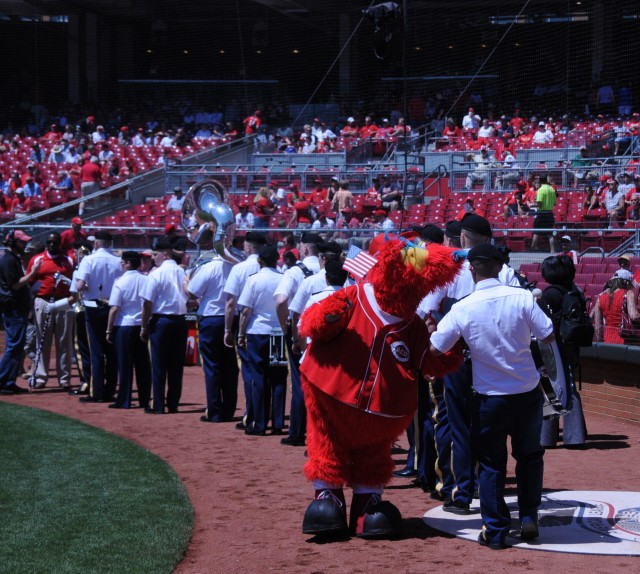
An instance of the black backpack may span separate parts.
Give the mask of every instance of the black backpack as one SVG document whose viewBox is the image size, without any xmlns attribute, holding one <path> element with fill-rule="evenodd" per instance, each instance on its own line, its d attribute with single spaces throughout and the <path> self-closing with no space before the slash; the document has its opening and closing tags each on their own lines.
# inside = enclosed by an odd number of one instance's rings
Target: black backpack
<svg viewBox="0 0 640 574">
<path fill-rule="evenodd" d="M 587 307 L 585 298 L 582 292 L 574 285 L 571 290 L 560 289 L 555 285 L 553 286 L 563 292 L 562 306 L 559 312 L 559 333 L 564 344 L 582 347 L 588 347 L 592 346 L 594 332 L 594 328 L 590 317 L 587 311 Z"/>
</svg>

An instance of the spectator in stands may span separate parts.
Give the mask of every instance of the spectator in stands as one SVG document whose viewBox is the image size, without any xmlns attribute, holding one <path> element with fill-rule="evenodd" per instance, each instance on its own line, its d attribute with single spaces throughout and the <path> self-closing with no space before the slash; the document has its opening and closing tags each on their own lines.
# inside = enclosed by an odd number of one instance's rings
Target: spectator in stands
<svg viewBox="0 0 640 574">
<path fill-rule="evenodd" d="M 504 217 L 517 216 L 526 216 L 530 210 L 523 200 L 523 192 L 519 189 L 514 190 L 516 191 L 511 192 L 503 204 L 504 206 Z"/>
<path fill-rule="evenodd" d="M 618 265 L 620 269 L 624 269 L 630 271 L 631 263 L 631 255 L 629 254 L 624 254 L 620 256 L 619 256 L 617 260 Z"/>
<path fill-rule="evenodd" d="M 491 186 L 491 173 L 490 168 L 492 163 L 487 146 L 480 146 L 480 154 L 469 154 L 466 159 L 468 161 L 472 164 L 473 171 L 470 171 L 467 176 L 465 186 L 465 191 L 470 191 L 476 182 L 482 182 L 483 186 L 483 191 L 488 191 Z"/>
<path fill-rule="evenodd" d="M 529 124 L 522 125 L 522 129 L 521 133 L 517 136 L 518 140 L 522 147 L 526 148 L 531 146 L 533 139 L 533 135 L 531 132 Z"/>
<path fill-rule="evenodd" d="M 174 192 L 167 204 L 167 210 L 181 212 L 184 203 L 185 197 L 183 194 L 182 188 L 180 186 L 176 186 L 173 191 Z"/>
<path fill-rule="evenodd" d="M 616 178 L 619 181 L 618 188 L 625 196 L 625 201 L 630 204 L 632 196 L 637 191 L 634 182 L 632 173 L 624 172 Z"/>
<path fill-rule="evenodd" d="M 633 193 L 632 198 L 631 205 L 627 208 L 626 215 L 626 219 L 629 221 L 640 221 L 640 193 Z"/>
<path fill-rule="evenodd" d="M 56 143 L 56 144 L 52 146 L 51 151 L 48 157 L 48 163 L 61 164 L 65 162 L 66 160 L 65 154 L 63 148 L 61 144 Z"/>
<path fill-rule="evenodd" d="M 164 148 L 168 148 L 173 146 L 175 141 L 174 134 L 173 130 L 169 129 L 163 134 L 159 142 L 160 147 Z"/>
<path fill-rule="evenodd" d="M 560 239 L 560 254 L 568 256 L 570 258 L 574 265 L 578 264 L 579 255 L 576 251 L 572 249 L 572 238 L 568 235 L 563 235 Z"/>
<path fill-rule="evenodd" d="M 382 118 L 381 122 L 381 126 L 379 126 L 375 137 L 376 139 L 385 140 L 390 139 L 392 133 L 394 129 L 390 124 L 388 118 Z"/>
<path fill-rule="evenodd" d="M 544 121 L 540 121 L 538 124 L 538 130 L 533 134 L 532 143 L 541 145 L 551 143 L 554 138 L 552 131 L 546 126 Z"/>
<path fill-rule="evenodd" d="M 99 191 L 100 187 L 99 183 L 101 178 L 101 169 L 99 163 L 98 157 L 94 155 L 95 156 L 91 156 L 90 161 L 84 163 L 80 170 L 81 194 L 83 197 L 93 193 Z M 85 208 L 85 203 L 84 201 L 79 204 L 79 211 L 78 215 L 82 216 Z"/>
<path fill-rule="evenodd" d="M 468 111 L 467 115 L 465 115 L 462 121 L 462 128 L 466 130 L 473 130 L 475 131 L 479 129 L 480 125 L 480 121 L 481 119 L 479 115 L 475 114 L 475 111 L 473 107 L 470 107 Z"/>
<path fill-rule="evenodd" d="M 613 344 L 625 344 L 619 333 L 624 302 L 626 301 L 627 310 L 630 318 L 635 321 L 640 318 L 636 305 L 631 272 L 625 269 L 618 269 L 609 283 L 609 288 L 597 298 L 594 310 L 595 336 L 595 341 Z"/>
<path fill-rule="evenodd" d="M 315 135 L 311 131 L 311 126 L 307 123 L 303 128 L 303 132 L 300 137 L 299 142 L 301 146 L 298 151 L 301 153 L 307 154 L 316 152 L 317 143 L 318 141 Z"/>
<path fill-rule="evenodd" d="M 614 137 L 614 155 L 620 155 L 621 152 L 624 153 L 631 142 L 631 138 L 632 134 L 624 123 L 623 119 L 620 116 L 613 127 Z"/>
<path fill-rule="evenodd" d="M 296 260 L 300 260 L 300 253 L 298 249 L 297 249 L 295 237 L 291 234 L 287 234 L 283 239 L 283 243 L 280 249 L 279 254 L 280 259 L 282 259 L 285 253 L 288 252 L 292 253 L 295 256 Z"/>
<path fill-rule="evenodd" d="M 461 135 L 460 128 L 456 126 L 453 118 L 448 118 L 445 127 L 443 131 L 442 138 L 446 140 L 449 144 L 453 144 L 457 143 Z"/>
<path fill-rule="evenodd" d="M 31 199 L 25 196 L 23 188 L 20 187 L 15 190 L 15 195 L 12 200 L 11 209 L 14 213 L 18 213 L 29 212 L 31 205 Z"/>
<path fill-rule="evenodd" d="M 71 219 L 71 228 L 64 231 L 60 234 L 61 240 L 61 246 L 62 252 L 72 257 L 75 255 L 74 251 L 75 249 L 74 244 L 78 241 L 84 242 L 87 238 L 87 233 L 82 230 L 83 220 L 77 216 Z"/>
<path fill-rule="evenodd" d="M 328 195 L 327 190 L 323 188 L 322 182 L 322 178 L 316 178 L 314 182 L 315 186 L 314 190 L 309 194 L 309 200 L 311 204 L 316 205 L 321 203 L 327 200 Z"/>
<path fill-rule="evenodd" d="M 136 133 L 133 137 L 131 142 L 133 146 L 139 148 L 139 147 L 143 147 L 146 143 L 146 141 L 144 135 L 144 128 L 141 127 L 137 129 Z"/>
<path fill-rule="evenodd" d="M 364 139 L 368 139 L 373 137 L 377 134 L 378 129 L 377 125 L 373 122 L 372 116 L 365 116 L 365 124 L 360 128 L 359 133 L 360 138 Z"/>
<path fill-rule="evenodd" d="M 353 195 L 349 188 L 349 182 L 345 180 L 341 180 L 338 185 L 338 191 L 335 193 L 332 204 L 332 211 L 336 212 L 338 211 L 342 213 L 345 208 L 353 208 Z"/>
<path fill-rule="evenodd" d="M 44 154 L 39 145 L 36 141 L 31 147 L 31 153 L 30 151 L 29 161 L 35 163 L 40 163 L 44 161 Z"/>
<path fill-rule="evenodd" d="M 244 229 L 250 229 L 254 227 L 254 216 L 249 210 L 249 203 L 245 201 L 241 201 L 238 205 L 239 212 L 235 216 L 235 224 L 237 228 Z"/>
<path fill-rule="evenodd" d="M 317 209 L 317 219 L 311 224 L 311 229 L 315 231 L 325 231 L 325 233 L 320 233 L 324 241 L 330 241 L 333 237 L 333 233 L 326 233 L 327 230 L 332 230 L 336 228 L 335 215 L 333 212 L 328 212 L 324 207 Z"/>
<path fill-rule="evenodd" d="M 585 169 L 592 163 L 590 158 L 588 156 L 588 151 L 585 146 L 581 146 L 579 150 L 579 154 L 571 160 L 568 172 L 569 175 L 573 175 L 574 180 L 573 185 L 574 189 L 578 187 L 579 180 L 587 178 L 589 172 Z"/>
<path fill-rule="evenodd" d="M 65 163 L 77 164 L 79 160 L 79 156 L 74 145 L 69 145 L 65 152 Z"/>
<path fill-rule="evenodd" d="M 462 209 L 457 213 L 456 217 L 456 221 L 461 221 L 468 214 L 474 214 L 479 215 L 484 217 L 484 213 L 480 210 L 476 209 L 474 205 L 474 201 L 472 198 L 468 198 L 463 205 Z"/>
<path fill-rule="evenodd" d="M 382 182 L 380 192 L 382 202 L 382 206 L 390 212 L 400 209 L 402 205 L 402 192 L 399 185 L 395 182 L 392 182 L 389 174 L 382 175 Z"/>
<path fill-rule="evenodd" d="M 261 117 L 261 110 L 255 110 L 253 114 L 247 117 L 243 121 L 245 128 L 245 136 L 251 135 L 257 132 L 262 122 Z"/>
<path fill-rule="evenodd" d="M 549 229 L 554 227 L 555 223 L 555 219 L 553 209 L 556 202 L 556 193 L 553 187 L 548 184 L 547 175 L 540 175 L 539 178 L 540 187 L 537 191 L 536 198 L 536 203 L 537 211 L 533 226 L 534 228 L 531 245 L 531 251 L 537 250 L 540 236 L 544 236 L 548 237 L 551 252 L 555 252 L 555 239 L 553 235 L 550 231 L 538 231 L 541 229 Z"/>
<path fill-rule="evenodd" d="M 335 194 L 338 190 L 338 186 L 339 180 L 337 176 L 332 176 L 329 187 L 328 188 L 328 197 L 327 197 L 329 201 L 332 201 L 335 195 Z"/>
<path fill-rule="evenodd" d="M 268 187 L 260 187 L 257 192 L 253 200 L 254 206 L 254 227 L 257 229 L 263 229 L 268 228 L 271 215 L 275 212 L 275 207 L 270 198 L 270 193 Z"/>
<path fill-rule="evenodd" d="M 374 176 L 372 179 L 372 186 L 368 188 L 366 193 L 365 200 L 368 205 L 372 205 L 381 206 L 382 202 L 381 195 L 381 184 L 379 176 Z"/>
<path fill-rule="evenodd" d="M 411 131 L 411 127 L 405 124 L 405 117 L 399 117 L 397 123 L 389 135 L 393 138 L 397 139 L 409 135 Z"/>
<path fill-rule="evenodd" d="M 609 220 L 609 227 L 611 228 L 623 218 L 626 213 L 625 196 L 618 188 L 618 182 L 613 179 L 607 179 L 607 188 L 604 194 L 604 204 Z"/>
<path fill-rule="evenodd" d="M 355 123 L 355 117 L 347 117 L 347 124 L 341 129 L 340 135 L 345 138 L 353 138 L 358 136 L 359 130 Z"/>
<path fill-rule="evenodd" d="M 287 195 L 285 189 L 281 186 L 277 180 L 272 179 L 269 185 L 270 191 L 271 193 L 270 198 L 273 204 L 282 206 L 287 205 Z"/>
<path fill-rule="evenodd" d="M 103 126 L 102 125 L 98 125 L 95 130 L 91 135 L 91 141 L 92 141 L 94 145 L 102 142 L 106 140 L 106 134 Z"/>
<path fill-rule="evenodd" d="M 287 205 L 290 207 L 294 207 L 296 203 L 300 202 L 305 200 L 305 197 L 303 193 L 301 193 L 296 183 L 291 183 L 289 187 L 289 192 L 287 195 Z"/>
<path fill-rule="evenodd" d="M 200 124 L 198 130 L 194 136 L 194 139 L 206 139 L 211 137 L 212 133 L 210 129 L 204 124 Z"/>
<path fill-rule="evenodd" d="M 373 221 L 364 221 L 364 226 L 379 230 L 383 232 L 390 232 L 395 230 L 395 226 L 392 220 L 388 216 L 387 211 L 383 209 L 377 209 L 372 213 Z"/>
<path fill-rule="evenodd" d="M 38 197 L 42 197 L 42 190 L 40 185 L 35 181 L 33 177 L 29 176 L 26 178 L 26 182 L 24 188 L 23 187 L 25 197 L 30 198 Z"/>
<path fill-rule="evenodd" d="M 495 189 L 501 190 L 512 185 L 514 185 L 521 179 L 521 167 L 517 162 L 515 156 L 508 150 L 503 159 L 503 165 L 506 170 L 497 174 L 495 184 Z"/>
<path fill-rule="evenodd" d="M 494 128 L 489 123 L 488 119 L 482 119 L 482 123 L 478 130 L 478 139 L 483 138 L 484 141 L 481 143 L 487 143 L 487 138 L 493 137 L 494 133 Z"/>
<path fill-rule="evenodd" d="M 583 203 L 584 208 L 587 210 L 587 214 L 591 209 L 599 208 L 599 199 L 598 195 L 594 189 L 592 185 L 588 184 L 584 189 L 586 193 Z"/>
<path fill-rule="evenodd" d="M 98 155 L 99 160 L 103 165 L 111 162 L 116 155 L 110 149 L 108 143 L 104 142 L 101 146 L 101 150 Z"/>
<path fill-rule="evenodd" d="M 56 182 L 53 186 L 53 189 L 63 192 L 65 195 L 74 191 L 74 187 L 73 182 L 71 178 L 66 170 L 59 170 L 57 177 Z"/>
<path fill-rule="evenodd" d="M 312 216 L 309 201 L 300 193 L 299 197 L 294 201 L 292 218 L 287 227 L 296 227 L 300 229 L 310 229 L 312 222 Z"/>
</svg>

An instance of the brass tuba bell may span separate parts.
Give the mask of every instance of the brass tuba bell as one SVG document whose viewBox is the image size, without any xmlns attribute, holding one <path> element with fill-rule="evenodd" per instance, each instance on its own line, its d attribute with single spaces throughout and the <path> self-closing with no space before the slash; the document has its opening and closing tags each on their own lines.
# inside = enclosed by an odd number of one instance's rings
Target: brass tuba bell
<svg viewBox="0 0 640 574">
<path fill-rule="evenodd" d="M 227 195 L 226 190 L 222 184 L 215 180 L 207 180 L 194 184 L 187 192 L 182 208 L 182 224 L 190 240 L 201 248 L 213 248 L 221 257 L 226 257 L 225 250 L 233 238 L 235 231 L 235 224 L 234 215 L 227 202 Z"/>
</svg>

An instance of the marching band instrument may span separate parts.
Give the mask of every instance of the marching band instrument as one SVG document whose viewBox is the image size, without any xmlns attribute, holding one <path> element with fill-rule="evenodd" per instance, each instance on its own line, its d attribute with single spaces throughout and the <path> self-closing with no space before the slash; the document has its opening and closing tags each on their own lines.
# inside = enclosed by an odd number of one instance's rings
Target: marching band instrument
<svg viewBox="0 0 640 574">
<path fill-rule="evenodd" d="M 571 380 L 565 376 L 565 371 L 557 344 L 554 340 L 550 345 L 534 338 L 531 345 L 532 355 L 540 376 L 539 386 L 543 394 L 544 399 L 543 410 L 543 418 L 549 419 L 568 414 L 571 410 Z"/>
</svg>

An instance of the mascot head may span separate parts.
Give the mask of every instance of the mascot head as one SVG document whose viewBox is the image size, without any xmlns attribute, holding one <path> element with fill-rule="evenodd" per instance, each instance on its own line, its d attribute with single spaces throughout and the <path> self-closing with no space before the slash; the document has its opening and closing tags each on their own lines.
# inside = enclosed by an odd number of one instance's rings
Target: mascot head
<svg viewBox="0 0 640 574">
<path fill-rule="evenodd" d="M 435 243 L 429 244 L 428 248 L 422 247 L 415 236 L 403 236 L 389 239 L 382 234 L 372 240 L 370 251 L 377 250 L 378 263 L 368 272 L 367 279 L 373 286 L 378 304 L 384 312 L 407 319 L 412 317 L 421 301 L 425 296 L 438 288 L 449 284 L 459 271 L 463 261 L 454 259 L 455 250 Z M 411 239 L 416 239 L 415 244 Z"/>
</svg>

